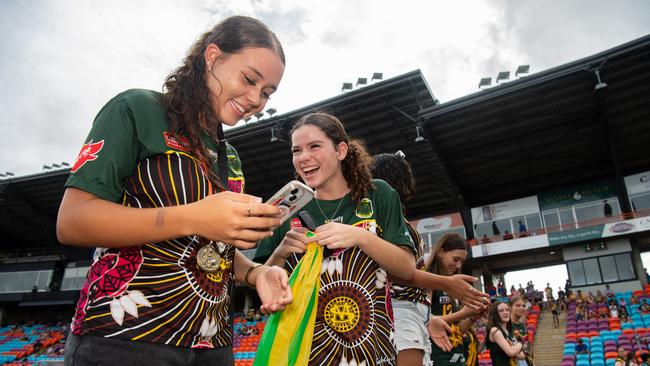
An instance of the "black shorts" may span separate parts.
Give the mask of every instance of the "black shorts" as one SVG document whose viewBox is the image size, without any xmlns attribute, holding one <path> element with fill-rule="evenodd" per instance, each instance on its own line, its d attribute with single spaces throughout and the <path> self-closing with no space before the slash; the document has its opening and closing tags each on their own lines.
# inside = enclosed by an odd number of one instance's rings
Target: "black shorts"
<svg viewBox="0 0 650 366">
<path fill-rule="evenodd" d="M 232 346 L 226 346 L 214 349 L 197 349 L 177 347 L 158 343 L 141 342 L 114 338 L 107 338 L 96 336 L 77 336 L 71 333 L 67 337 L 64 366 L 78 366 L 93 365 L 112 366 L 149 365 L 164 366 L 187 365 L 234 365 L 234 358 Z"/>
</svg>

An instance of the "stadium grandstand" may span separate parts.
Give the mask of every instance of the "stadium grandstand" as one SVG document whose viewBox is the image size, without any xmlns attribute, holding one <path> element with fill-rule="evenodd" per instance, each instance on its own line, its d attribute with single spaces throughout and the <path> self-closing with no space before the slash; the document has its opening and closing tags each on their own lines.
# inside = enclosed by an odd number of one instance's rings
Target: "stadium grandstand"
<svg viewBox="0 0 650 366">
<path fill-rule="evenodd" d="M 226 138 L 238 149 L 243 165 L 248 193 L 267 198 L 293 177 L 288 134 L 294 122 L 305 113 L 323 110 L 340 118 L 350 135 L 363 139 L 372 154 L 403 150 L 415 173 L 418 189 L 407 210 L 428 247 L 447 231 L 459 232 L 472 243 L 471 257 L 466 266 L 467 273 L 480 277 L 485 289 L 496 286 L 506 272 L 561 264 L 566 266 L 572 292 L 611 291 L 603 301 L 583 305 L 578 297 L 568 304 L 559 336 L 542 336 L 540 319 L 546 315 L 536 306 L 531 307 L 526 325 L 535 335 L 536 365 L 613 365 L 617 347 L 647 353 L 650 316 L 643 308 L 650 293 L 640 254 L 650 249 L 650 35 L 592 56 L 492 87 L 453 101 L 439 103 L 419 70 L 368 85 L 308 106 L 226 131 Z M 64 246 L 57 242 L 55 224 L 69 168 L 20 177 L 5 177 L 0 180 L 0 313 L 0 364 L 60 364 L 63 360 L 61 344 L 93 255 L 89 250 Z M 234 319 L 236 364 L 251 365 L 260 335 L 247 333 L 249 329 L 263 330 L 264 319 L 247 320 L 243 315 Z M 583 306 L 588 313 L 609 306 L 611 300 L 628 321 L 579 315 Z M 253 292 L 242 286 L 236 289 L 236 311 L 258 306 Z M 575 352 L 578 338 L 591 347 L 588 354 Z M 484 352 L 478 361 L 482 365 L 492 364 Z"/>
</svg>

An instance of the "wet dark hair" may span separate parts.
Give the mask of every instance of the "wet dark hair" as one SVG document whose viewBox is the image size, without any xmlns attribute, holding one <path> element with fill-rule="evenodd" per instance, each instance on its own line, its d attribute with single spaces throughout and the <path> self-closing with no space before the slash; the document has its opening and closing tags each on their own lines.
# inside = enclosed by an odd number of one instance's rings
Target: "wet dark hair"
<svg viewBox="0 0 650 366">
<path fill-rule="evenodd" d="M 371 170 L 373 178 L 381 179 L 385 181 L 396 190 L 400 198 L 402 204 L 405 204 L 412 196 L 415 192 L 415 182 L 411 168 L 408 162 L 403 158 L 396 154 L 387 154 L 385 153 L 374 156 L 374 160 L 371 166 Z"/>
<path fill-rule="evenodd" d="M 362 141 L 358 139 L 350 138 L 347 134 L 342 123 L 335 117 L 326 113 L 312 113 L 304 116 L 296 122 L 291 131 L 291 136 L 299 128 L 304 126 L 311 125 L 315 126 L 322 130 L 325 134 L 333 143 L 336 148 L 341 141 L 348 145 L 348 153 L 341 163 L 342 169 L 342 173 L 351 191 L 351 197 L 356 207 L 373 187 L 370 167 L 372 160 Z"/>
<path fill-rule="evenodd" d="M 436 274 L 440 274 L 440 270 L 439 265 L 437 258 L 438 254 L 442 251 L 446 252 L 454 250 L 463 250 L 468 251 L 468 248 L 466 240 L 462 238 L 459 234 L 455 233 L 445 233 L 437 240 L 432 249 L 430 256 L 427 261 L 426 267 L 429 272 Z"/>
<path fill-rule="evenodd" d="M 264 48 L 273 50 L 285 64 L 285 58 L 282 46 L 274 33 L 265 25 L 257 19 L 241 16 L 233 16 L 222 21 L 208 31 L 201 35 L 190 49 L 181 66 L 167 76 L 163 85 L 163 95 L 162 99 L 165 109 L 166 115 L 170 122 L 170 132 L 177 137 L 183 137 L 188 139 L 190 151 L 196 155 L 207 168 L 207 172 L 212 183 L 218 187 L 223 188 L 220 181 L 210 168 L 212 164 L 207 151 L 200 138 L 202 121 L 207 133 L 219 144 L 224 140 L 222 125 L 216 118 L 217 114 L 209 98 L 210 94 L 205 79 L 206 72 L 205 51 L 210 44 L 215 44 L 223 53 L 222 57 L 241 52 L 244 48 Z"/>
</svg>

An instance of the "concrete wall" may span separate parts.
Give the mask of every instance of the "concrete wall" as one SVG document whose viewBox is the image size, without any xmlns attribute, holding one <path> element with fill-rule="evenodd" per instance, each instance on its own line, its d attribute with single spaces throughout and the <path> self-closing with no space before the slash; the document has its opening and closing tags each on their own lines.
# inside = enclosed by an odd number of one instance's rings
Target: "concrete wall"
<svg viewBox="0 0 650 366">
<path fill-rule="evenodd" d="M 563 256 L 565 262 L 574 260 L 614 254 L 626 252 L 631 252 L 632 248 L 628 239 L 626 238 L 619 239 L 607 240 L 607 249 L 588 252 L 585 251 L 586 244 L 582 244 L 578 246 L 565 248 L 563 250 Z"/>
</svg>

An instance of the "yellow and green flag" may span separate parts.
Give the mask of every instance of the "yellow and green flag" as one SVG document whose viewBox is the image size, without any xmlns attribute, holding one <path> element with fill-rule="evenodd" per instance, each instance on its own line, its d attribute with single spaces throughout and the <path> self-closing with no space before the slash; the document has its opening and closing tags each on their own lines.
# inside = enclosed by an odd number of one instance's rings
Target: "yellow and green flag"
<svg viewBox="0 0 650 366">
<path fill-rule="evenodd" d="M 254 366 L 294 366 L 307 365 L 309 359 L 315 323 L 316 314 L 318 307 L 318 294 L 320 286 L 320 272 L 323 256 L 323 247 L 315 243 L 308 244 L 306 251 L 289 278 L 289 283 L 293 296 L 293 302 L 282 311 L 271 315 L 268 320 L 259 344 L 255 359 Z M 308 232 L 306 236 L 310 237 L 315 234 Z"/>
</svg>

